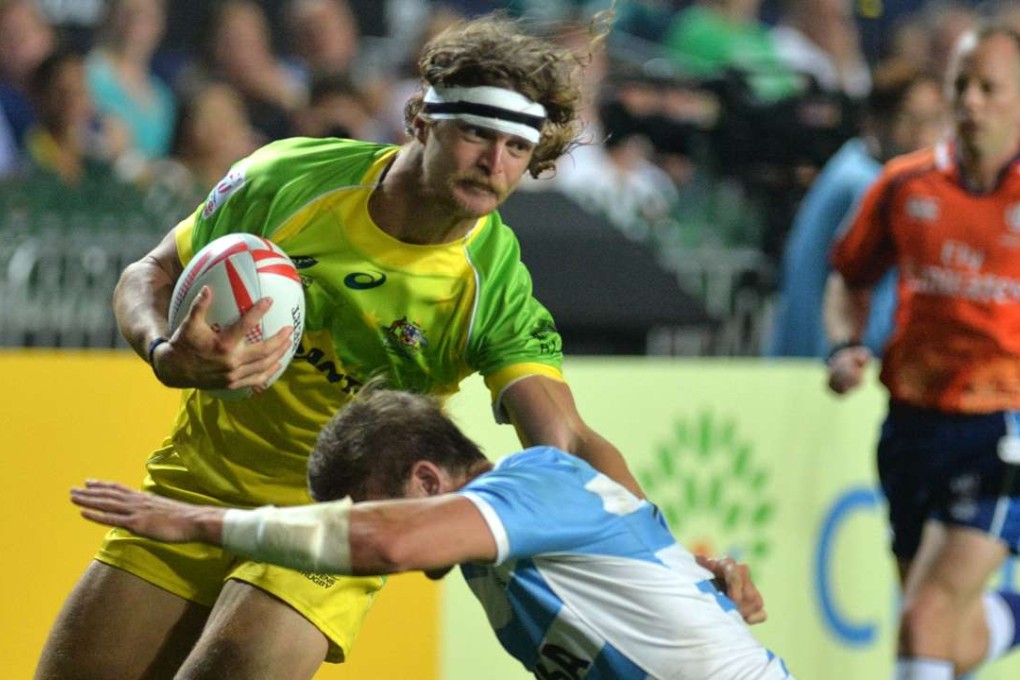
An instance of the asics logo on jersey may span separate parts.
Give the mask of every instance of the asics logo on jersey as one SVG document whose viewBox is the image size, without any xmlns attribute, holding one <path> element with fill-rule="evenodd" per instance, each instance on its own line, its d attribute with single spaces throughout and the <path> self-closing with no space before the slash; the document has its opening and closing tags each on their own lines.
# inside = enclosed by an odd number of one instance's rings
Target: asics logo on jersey
<svg viewBox="0 0 1020 680">
<path fill-rule="evenodd" d="M 355 290 L 368 290 L 382 285 L 386 282 L 387 278 L 385 274 L 380 272 L 354 272 L 344 277 L 344 285 L 349 288 Z"/>
</svg>

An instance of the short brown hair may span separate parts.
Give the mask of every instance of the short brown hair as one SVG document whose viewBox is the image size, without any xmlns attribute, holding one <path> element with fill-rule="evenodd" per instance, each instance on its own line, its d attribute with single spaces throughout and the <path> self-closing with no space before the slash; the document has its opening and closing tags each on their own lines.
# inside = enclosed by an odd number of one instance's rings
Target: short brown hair
<svg viewBox="0 0 1020 680">
<path fill-rule="evenodd" d="M 311 496 L 318 501 L 335 500 L 349 495 L 356 500 L 364 499 L 369 489 L 391 498 L 400 497 L 414 461 L 429 460 L 453 474 L 465 473 L 485 458 L 478 446 L 463 434 L 443 412 L 439 401 L 432 397 L 379 388 L 377 383 L 369 382 L 348 405 L 330 420 L 320 433 L 310 455 L 308 467 L 308 483 Z"/>
<path fill-rule="evenodd" d="M 405 103 L 405 124 L 410 134 L 414 119 L 421 114 L 424 90 L 431 86 L 494 86 L 512 89 L 543 105 L 548 118 L 528 168 L 533 177 L 554 166 L 557 159 L 577 144 L 582 128 L 578 115 L 581 101 L 580 70 L 584 65 L 584 58 L 545 39 L 523 33 L 518 22 L 499 15 L 490 15 L 475 20 L 458 23 L 426 44 L 418 63 L 423 88 Z"/>
</svg>

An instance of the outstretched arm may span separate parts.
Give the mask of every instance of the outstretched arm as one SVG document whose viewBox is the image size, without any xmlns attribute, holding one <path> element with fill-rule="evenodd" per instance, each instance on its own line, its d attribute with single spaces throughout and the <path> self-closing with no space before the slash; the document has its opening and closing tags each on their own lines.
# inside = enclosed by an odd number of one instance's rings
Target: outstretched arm
<svg viewBox="0 0 1020 680">
<path fill-rule="evenodd" d="M 341 501 L 283 508 L 266 507 L 253 510 L 237 510 L 188 504 L 147 493 L 138 492 L 112 482 L 88 481 L 85 487 L 72 489 L 71 498 L 86 518 L 105 525 L 123 527 L 135 533 L 165 542 L 202 542 L 220 546 L 251 558 L 297 569 L 346 574 L 378 574 L 420 570 L 434 570 L 469 561 L 492 562 L 497 557 L 497 544 L 481 514 L 471 502 L 455 493 L 427 498 L 351 504 Z"/>
<path fill-rule="evenodd" d="M 503 395 L 502 400 L 523 446 L 544 445 L 553 446 L 582 458 L 599 471 L 625 487 L 640 498 L 646 497 L 618 449 L 586 424 L 578 412 L 569 385 L 537 374 L 520 380 L 508 387 Z"/>
</svg>

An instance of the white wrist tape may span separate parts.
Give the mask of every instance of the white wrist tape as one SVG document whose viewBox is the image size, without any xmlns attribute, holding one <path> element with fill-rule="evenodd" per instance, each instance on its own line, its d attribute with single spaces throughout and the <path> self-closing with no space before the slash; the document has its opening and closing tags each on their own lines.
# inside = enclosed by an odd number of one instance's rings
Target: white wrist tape
<svg viewBox="0 0 1020 680">
<path fill-rule="evenodd" d="M 349 497 L 338 501 L 283 508 L 267 506 L 251 510 L 229 509 L 224 516 L 222 542 L 227 550 L 261 561 L 280 565 L 303 571 L 336 574 L 351 574 L 349 531 L 349 514 L 352 502 Z"/>
</svg>

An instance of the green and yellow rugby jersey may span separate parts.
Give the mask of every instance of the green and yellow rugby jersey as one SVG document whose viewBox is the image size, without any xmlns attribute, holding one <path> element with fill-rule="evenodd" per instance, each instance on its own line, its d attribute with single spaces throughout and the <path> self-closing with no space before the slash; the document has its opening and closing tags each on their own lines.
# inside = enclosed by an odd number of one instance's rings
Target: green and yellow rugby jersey
<svg viewBox="0 0 1020 680">
<path fill-rule="evenodd" d="M 532 295 L 531 277 L 520 260 L 517 239 L 496 213 L 482 218 L 465 238 L 449 244 L 422 246 L 397 241 L 378 228 L 368 216 L 368 199 L 398 147 L 346 140 L 298 138 L 272 143 L 236 164 L 197 212 L 176 227 L 176 241 L 183 265 L 207 243 L 230 232 L 245 231 L 269 238 L 291 256 L 301 274 L 306 294 L 306 323 L 299 350 L 281 378 L 266 392 L 238 402 L 221 401 L 198 390 L 186 390 L 172 437 L 173 447 L 201 489 L 195 491 L 225 502 L 251 505 L 306 503 L 306 457 L 322 425 L 370 378 L 383 373 L 391 386 L 441 396 L 455 393 L 461 380 L 476 371 L 482 373 L 498 407 L 501 391 L 516 379 L 538 373 L 561 381 L 561 342 L 548 312 Z M 159 453 L 149 465 L 154 478 L 159 474 Z"/>
</svg>

